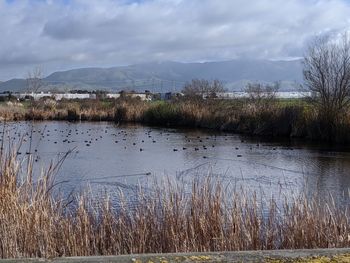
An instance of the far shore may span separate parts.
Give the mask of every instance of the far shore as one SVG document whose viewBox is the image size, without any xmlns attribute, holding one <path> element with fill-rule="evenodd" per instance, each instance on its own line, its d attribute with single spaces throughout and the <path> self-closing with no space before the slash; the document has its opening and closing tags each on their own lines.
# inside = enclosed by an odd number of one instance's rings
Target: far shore
<svg viewBox="0 0 350 263">
<path fill-rule="evenodd" d="M 87 121 L 106 121 L 120 123 L 140 123 L 150 125 L 178 127 L 204 128 L 237 133 L 258 136 L 293 138 L 299 138 L 308 140 L 327 141 L 346 143 L 350 143 L 350 121 L 343 123 L 333 131 L 330 135 L 310 103 L 305 99 L 281 99 L 254 101 L 247 99 L 234 99 L 230 100 L 216 99 L 203 100 L 182 98 L 169 101 L 145 101 L 138 98 L 120 98 L 118 99 L 103 99 L 65 100 L 57 101 L 50 99 L 43 99 L 38 101 L 10 102 L 1 102 L 0 107 L 0 117 L 1 121 L 42 120 Z"/>
</svg>

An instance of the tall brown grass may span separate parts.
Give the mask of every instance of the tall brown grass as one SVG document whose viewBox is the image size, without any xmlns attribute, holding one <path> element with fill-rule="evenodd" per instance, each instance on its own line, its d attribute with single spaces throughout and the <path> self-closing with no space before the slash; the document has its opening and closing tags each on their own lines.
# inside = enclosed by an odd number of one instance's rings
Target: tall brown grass
<svg viewBox="0 0 350 263">
<path fill-rule="evenodd" d="M 26 107 L 26 113 L 23 119 L 30 120 L 59 120 L 80 121 L 78 120 L 87 121 L 114 121 L 114 105 L 111 101 L 107 102 L 107 106 L 102 102 L 94 100 L 63 100 L 58 102 L 51 100 L 46 101 L 37 101 L 31 102 L 29 106 Z"/>
<path fill-rule="evenodd" d="M 88 193 L 76 195 L 73 201 L 65 199 L 55 188 L 54 175 L 60 164 L 56 165 L 51 164 L 39 177 L 33 174 L 32 162 L 22 162 L 16 154 L 16 149 L 1 153 L 0 160 L 0 257 L 4 258 L 109 255 L 136 253 L 248 250 L 299 248 L 315 248 L 348 247 L 350 243 L 349 229 L 350 225 L 349 205 L 336 203 L 331 197 L 320 199 L 316 195 L 310 198 L 302 195 L 286 200 L 283 205 L 278 205 L 274 198 L 265 203 L 258 200 L 257 195 L 241 189 L 228 193 L 223 184 L 208 177 L 202 180 L 195 180 L 189 185 L 174 182 L 169 179 L 163 183 L 155 183 L 151 192 L 140 186 L 136 193 L 132 203 L 120 192 L 117 199 L 112 202 L 108 195 L 96 200 Z"/>
<path fill-rule="evenodd" d="M 248 99 L 220 100 L 221 99 L 195 100 L 183 98 L 178 98 L 171 101 L 142 101 L 136 98 L 121 98 L 116 100 L 111 99 L 99 100 L 64 100 L 57 102 L 51 100 L 35 101 L 24 107 L 15 106 L 15 107 L 0 106 L 0 118 L 8 120 L 53 120 L 88 121 L 135 122 L 163 126 L 207 128 L 260 136 L 281 137 L 295 137 L 323 141 L 350 143 L 350 114 L 348 114 L 334 125 L 330 136 L 327 128 L 328 124 L 324 122 L 322 115 L 309 102 L 301 100 L 289 102 L 274 100 L 256 102 Z"/>
<path fill-rule="evenodd" d="M 0 105 L 0 119 L 3 120 L 21 120 L 25 119 L 26 109 L 25 110 L 23 106 L 21 106 L 14 104 L 10 103 L 12 104 L 8 104 Z"/>
</svg>

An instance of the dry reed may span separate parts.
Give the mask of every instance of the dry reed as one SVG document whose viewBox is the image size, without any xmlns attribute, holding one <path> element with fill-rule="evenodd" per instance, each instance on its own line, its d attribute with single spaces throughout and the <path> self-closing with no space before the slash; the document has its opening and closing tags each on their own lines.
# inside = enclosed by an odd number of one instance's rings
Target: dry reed
<svg viewBox="0 0 350 263">
<path fill-rule="evenodd" d="M 58 166 L 51 165 L 37 180 L 33 180 L 32 161 L 24 170 L 23 163 L 16 154 L 16 149 L 1 153 L 0 160 L 0 258 L 80 256 L 143 253 L 244 250 L 346 247 L 350 245 L 350 235 L 349 204 L 339 205 L 331 197 L 321 200 L 317 196 L 310 198 L 303 195 L 288 200 L 282 205 L 277 205 L 274 199 L 262 204 L 255 195 L 243 190 L 238 190 L 228 194 L 222 183 L 213 180 L 209 177 L 204 180 L 194 180 L 191 185 L 176 183 L 169 180 L 162 184 L 155 184 L 150 192 L 141 187 L 136 192 L 136 199 L 131 203 L 122 194 L 112 203 L 108 196 L 95 200 L 88 194 L 77 194 L 74 203 L 64 199 L 55 189 L 53 175 Z"/>
<path fill-rule="evenodd" d="M 9 107 L 4 105 L 0 106 L 0 118 L 8 121 L 15 120 L 57 120 L 80 121 L 102 121 L 125 122 L 135 122 L 153 125 L 181 127 L 190 127 L 207 128 L 254 135 L 294 137 L 306 138 L 316 140 L 327 140 L 325 129 L 319 116 L 303 103 L 286 104 L 281 102 L 269 101 L 268 106 L 266 102 L 255 103 L 251 101 L 242 99 L 228 100 L 199 100 L 177 99 L 173 101 L 157 101 L 149 102 L 134 98 L 121 98 L 116 100 L 109 99 L 99 100 L 64 100 L 57 102 L 52 100 L 34 101 L 27 103 L 23 106 Z M 348 115 L 335 129 L 336 133 L 331 137 L 333 141 L 344 142 L 350 142 L 350 119 Z"/>
</svg>

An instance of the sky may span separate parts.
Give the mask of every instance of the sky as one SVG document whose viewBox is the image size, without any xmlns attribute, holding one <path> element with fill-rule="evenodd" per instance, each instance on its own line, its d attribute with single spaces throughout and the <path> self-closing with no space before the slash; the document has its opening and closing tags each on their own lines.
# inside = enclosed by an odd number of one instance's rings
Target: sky
<svg viewBox="0 0 350 263">
<path fill-rule="evenodd" d="M 0 80 L 26 77 L 29 71 L 39 67 L 45 76 L 55 71 L 83 67 L 108 67 L 141 63 L 166 61 L 193 62 L 216 61 L 235 59 L 291 59 L 303 56 L 307 45 L 313 38 L 320 35 L 337 34 L 348 30 L 350 26 L 350 1 L 341 0 L 132 0 L 0 0 Z"/>
</svg>

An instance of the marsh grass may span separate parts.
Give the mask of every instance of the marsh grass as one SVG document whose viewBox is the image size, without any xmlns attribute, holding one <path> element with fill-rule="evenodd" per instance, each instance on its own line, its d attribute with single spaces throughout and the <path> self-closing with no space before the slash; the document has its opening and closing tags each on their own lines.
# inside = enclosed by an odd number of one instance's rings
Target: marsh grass
<svg viewBox="0 0 350 263">
<path fill-rule="evenodd" d="M 17 104 L 10 104 L 1 103 L 0 106 L 0 119 L 5 120 L 21 120 L 25 119 L 26 110 L 24 107 L 16 105 Z"/>
<path fill-rule="evenodd" d="M 201 179 L 197 179 L 188 184 L 173 181 L 169 179 L 159 183 L 154 183 L 151 191 L 141 186 L 135 191 L 135 197 L 130 201 L 119 188 L 115 191 L 119 193 L 113 203 L 107 193 L 96 199 L 89 191 L 77 194 L 72 198 L 62 198 L 55 185 L 55 174 L 65 158 L 58 163 L 49 165 L 39 176 L 33 174 L 33 161 L 25 162 L 16 155 L 17 150 L 13 147 L 7 151 L 3 151 L 0 157 L 0 258 L 79 256 L 174 252 L 250 250 L 272 249 L 349 247 L 350 243 L 349 229 L 350 225 L 349 204 L 339 204 L 333 200 L 331 196 L 320 198 L 316 195 L 310 198 L 303 194 L 288 198 L 279 205 L 273 197 L 263 203 L 256 194 L 240 188 L 229 193 L 222 182 L 214 180 L 211 176 Z"/>
<path fill-rule="evenodd" d="M 221 99 L 196 100 L 185 98 L 177 98 L 171 101 L 143 101 L 137 98 L 118 98 L 120 99 L 74 100 L 55 101 L 51 99 L 19 103 L 9 106 L 4 103 L 0 104 L 0 119 L 9 121 L 30 120 L 57 120 L 80 121 L 100 121 L 144 123 L 149 125 L 198 128 L 205 128 L 259 136 L 301 138 L 313 140 L 341 143 L 350 143 L 350 116 L 348 112 L 341 120 L 333 124 L 330 137 L 329 125 L 324 119 L 323 115 L 306 99 L 286 99 L 260 100 L 256 101 L 247 99 L 219 100 Z"/>
<path fill-rule="evenodd" d="M 5 120 L 57 120 L 80 121 L 110 121 L 119 123 L 124 122 L 144 123 L 150 125 L 179 127 L 206 128 L 259 136 L 304 138 L 314 140 L 350 143 L 350 114 L 345 116 L 332 127 L 332 136 L 329 136 L 329 128 L 322 115 L 306 100 L 280 100 L 276 99 L 267 101 L 261 100 L 257 101 L 246 99 L 222 100 L 218 99 L 204 100 L 194 100 L 183 98 L 178 98 L 171 101 L 142 101 L 136 98 L 119 98 L 121 99 L 87 100 L 63 100 L 58 102 L 51 100 L 35 101 L 28 103 L 21 107 L 0 105 L 0 117 Z"/>
</svg>

